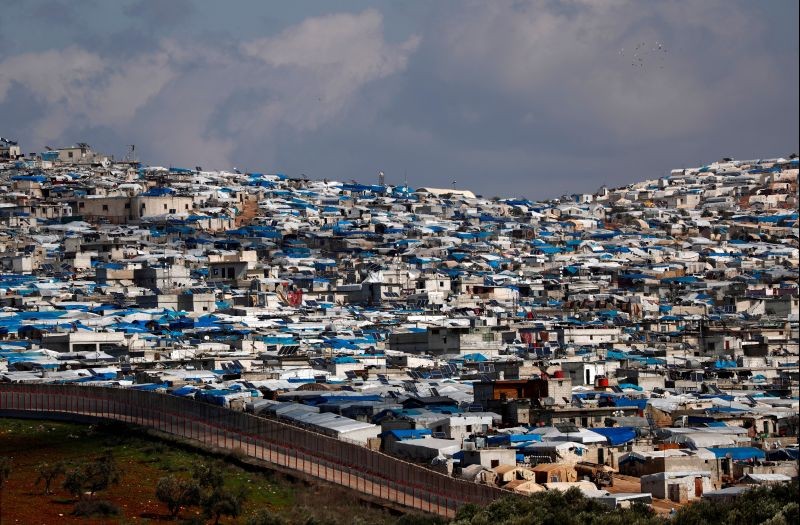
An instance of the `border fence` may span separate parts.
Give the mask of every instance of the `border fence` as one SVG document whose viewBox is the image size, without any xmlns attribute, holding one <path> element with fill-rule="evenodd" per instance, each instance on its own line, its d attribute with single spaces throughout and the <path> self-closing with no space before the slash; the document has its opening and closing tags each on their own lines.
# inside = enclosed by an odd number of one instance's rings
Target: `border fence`
<svg viewBox="0 0 800 525">
<path fill-rule="evenodd" d="M 451 518 L 461 506 L 469 503 L 486 504 L 508 492 L 498 488 L 460 480 L 359 445 L 342 441 L 282 422 L 166 394 L 119 388 L 67 385 L 1 384 L 0 389 L 0 415 L 22 414 L 60 415 L 123 422 L 151 429 L 208 447 L 230 451 L 312 477 L 343 486 L 369 496 L 406 507 Z"/>
</svg>

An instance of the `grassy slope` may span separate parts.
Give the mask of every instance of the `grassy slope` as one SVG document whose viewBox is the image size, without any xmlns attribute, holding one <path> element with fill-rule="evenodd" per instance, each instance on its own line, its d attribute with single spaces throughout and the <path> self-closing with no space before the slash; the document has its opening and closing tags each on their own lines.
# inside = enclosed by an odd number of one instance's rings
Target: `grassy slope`
<svg viewBox="0 0 800 525">
<path fill-rule="evenodd" d="M 155 523 L 167 521 L 166 510 L 154 497 L 156 481 L 167 474 L 187 476 L 191 466 L 197 463 L 222 462 L 226 486 L 236 489 L 243 486 L 248 494 L 245 516 L 265 507 L 293 523 L 302 523 L 311 518 L 318 522 L 337 524 L 366 523 L 375 524 L 392 523 L 396 520 L 383 510 L 367 507 L 348 493 L 329 486 L 310 486 L 273 473 L 238 466 L 224 459 L 216 459 L 198 452 L 167 444 L 120 427 L 90 426 L 42 421 L 0 419 L 0 455 L 13 457 L 13 470 L 3 492 L 2 523 L 83 523 L 110 523 L 107 519 L 90 520 L 70 516 L 74 502 L 61 487 L 61 479 L 54 484 L 55 494 L 45 497 L 41 486 L 36 488 L 36 466 L 43 462 L 66 461 L 73 465 L 97 456 L 107 449 L 111 449 L 124 473 L 122 483 L 97 496 L 118 505 L 124 514 L 113 523 Z M 183 510 L 180 517 L 187 518 L 200 513 L 197 508 Z M 237 520 L 223 519 L 222 523 L 245 523 L 245 518 Z"/>
</svg>

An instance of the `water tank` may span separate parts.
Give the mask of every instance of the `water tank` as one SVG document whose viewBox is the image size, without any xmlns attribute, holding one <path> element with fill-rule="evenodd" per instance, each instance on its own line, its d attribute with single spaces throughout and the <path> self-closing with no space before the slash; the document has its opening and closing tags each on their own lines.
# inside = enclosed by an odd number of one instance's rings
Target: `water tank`
<svg viewBox="0 0 800 525">
<path fill-rule="evenodd" d="M 609 386 L 609 380 L 607 377 L 603 376 L 597 376 L 595 379 L 595 386 L 597 387 L 604 388 Z"/>
<path fill-rule="evenodd" d="M 557 370 L 553 372 L 552 377 L 555 379 L 563 379 L 564 377 L 564 371 L 562 370 Z"/>
</svg>

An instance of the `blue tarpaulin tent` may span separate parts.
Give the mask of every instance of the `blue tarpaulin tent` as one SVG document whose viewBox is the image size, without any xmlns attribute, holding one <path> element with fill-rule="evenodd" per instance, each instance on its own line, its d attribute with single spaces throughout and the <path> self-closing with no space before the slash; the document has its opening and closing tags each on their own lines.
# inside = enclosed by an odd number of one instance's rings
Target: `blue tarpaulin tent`
<svg viewBox="0 0 800 525">
<path fill-rule="evenodd" d="M 611 446 L 618 446 L 633 441 L 636 437 L 636 432 L 634 428 L 628 427 L 602 427 L 590 429 L 594 432 L 604 436 Z"/>
<path fill-rule="evenodd" d="M 732 459 L 739 461 L 745 461 L 753 459 L 765 459 L 766 455 L 763 450 L 753 447 L 724 447 L 722 448 L 712 448 L 706 449 L 711 452 L 718 458 L 724 458 L 729 457 Z"/>
</svg>

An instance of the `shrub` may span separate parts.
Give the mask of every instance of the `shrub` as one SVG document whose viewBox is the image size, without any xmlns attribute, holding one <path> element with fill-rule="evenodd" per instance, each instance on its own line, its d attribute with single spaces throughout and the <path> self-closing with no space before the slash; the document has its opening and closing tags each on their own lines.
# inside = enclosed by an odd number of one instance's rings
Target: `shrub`
<svg viewBox="0 0 800 525">
<path fill-rule="evenodd" d="M 265 509 L 262 509 L 252 515 L 248 516 L 245 522 L 246 525 L 285 525 L 286 521 L 282 518 Z"/>
<path fill-rule="evenodd" d="M 440 517 L 426 514 L 407 514 L 402 516 L 397 520 L 395 525 L 444 525 L 447 523 L 445 519 Z"/>
<path fill-rule="evenodd" d="M 53 483 L 57 478 L 66 474 L 66 465 L 60 461 L 52 464 L 46 462 L 39 464 L 36 468 L 38 476 L 35 483 L 38 487 L 39 483 L 44 483 L 44 494 L 48 495 L 52 493 L 51 487 Z"/>
<path fill-rule="evenodd" d="M 200 487 L 196 481 L 183 479 L 171 475 L 159 479 L 156 488 L 156 497 L 160 502 L 164 503 L 172 517 L 176 517 L 180 511 L 181 507 L 193 505 L 197 505 L 200 501 L 201 497 Z"/>
<path fill-rule="evenodd" d="M 203 509 L 206 516 L 213 519 L 214 525 L 217 525 L 222 516 L 228 516 L 234 518 L 238 517 L 241 513 L 246 496 L 243 491 L 236 492 L 220 487 L 218 487 L 205 497 L 202 502 Z"/>
<path fill-rule="evenodd" d="M 192 478 L 196 480 L 200 487 L 204 489 L 215 490 L 222 488 L 224 484 L 223 467 L 219 462 L 216 462 L 211 464 L 201 464 L 195 465 L 192 469 Z"/>
<path fill-rule="evenodd" d="M 92 497 L 97 492 L 107 489 L 109 486 L 119 484 L 122 474 L 118 466 L 112 453 L 110 451 L 105 453 L 100 457 L 89 463 L 78 466 L 66 472 L 63 487 L 65 489 L 74 496 L 82 498 L 85 492 L 89 492 Z"/>
</svg>

